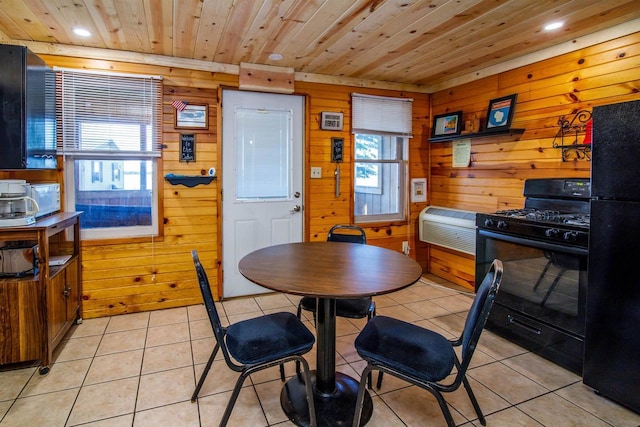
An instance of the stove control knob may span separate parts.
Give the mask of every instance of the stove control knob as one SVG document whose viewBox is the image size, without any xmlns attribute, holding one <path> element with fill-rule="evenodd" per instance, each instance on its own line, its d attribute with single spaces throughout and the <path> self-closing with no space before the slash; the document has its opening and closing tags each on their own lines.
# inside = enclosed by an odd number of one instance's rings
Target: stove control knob
<svg viewBox="0 0 640 427">
<path fill-rule="evenodd" d="M 563 237 L 565 241 L 569 241 L 572 242 L 577 240 L 578 234 L 578 233 L 573 231 L 569 231 L 564 233 Z"/>
<path fill-rule="evenodd" d="M 497 224 L 497 228 L 501 230 L 507 230 L 508 228 L 508 223 L 500 220 Z"/>
<path fill-rule="evenodd" d="M 556 228 L 551 228 L 546 230 L 545 231 L 545 235 L 548 237 L 552 238 L 556 238 L 560 237 L 560 230 Z"/>
<path fill-rule="evenodd" d="M 489 228 L 493 228 L 495 227 L 495 223 L 494 220 L 490 219 L 485 219 L 484 224 L 485 227 Z"/>
</svg>

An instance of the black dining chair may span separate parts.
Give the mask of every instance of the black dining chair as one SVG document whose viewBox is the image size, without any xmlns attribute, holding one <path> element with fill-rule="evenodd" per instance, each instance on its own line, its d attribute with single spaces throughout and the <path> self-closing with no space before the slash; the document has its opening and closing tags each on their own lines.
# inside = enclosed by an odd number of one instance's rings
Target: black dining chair
<svg viewBox="0 0 640 427">
<path fill-rule="evenodd" d="M 371 297 L 348 299 L 336 299 L 336 316 L 348 318 L 362 318 L 366 317 L 370 320 L 375 314 L 375 303 Z M 327 241 L 336 242 L 344 242 L 366 244 L 366 235 L 364 231 L 361 227 L 349 225 L 334 225 L 329 231 Z M 301 318 L 302 309 L 312 312 L 315 320 L 317 311 L 317 298 L 313 297 L 302 297 L 298 305 L 297 317 Z"/>
<path fill-rule="evenodd" d="M 191 398 L 194 403 L 220 348 L 227 366 L 232 370 L 240 373 L 219 426 L 226 426 L 244 381 L 249 375 L 260 370 L 279 365 L 283 376 L 283 364 L 290 361 L 295 361 L 303 366 L 303 371 L 311 426 L 317 426 L 309 366 L 303 355 L 311 350 L 315 342 L 314 336 L 294 314 L 286 312 L 280 312 L 241 321 L 223 328 L 214 302 L 207 275 L 200 261 L 196 250 L 192 250 L 192 256 L 205 307 L 212 327 L 216 343 Z"/>
<path fill-rule="evenodd" d="M 355 346 L 358 353 L 367 363 L 360 381 L 353 426 L 359 427 L 365 388 L 366 378 L 374 370 L 387 373 L 417 386 L 425 389 L 434 395 L 449 426 L 456 426 L 442 393 L 456 391 L 462 383 L 465 388 L 481 424 L 486 426 L 486 421 L 465 374 L 493 304 L 502 279 L 503 267 L 501 260 L 494 259 L 479 288 L 467 316 L 462 334 L 457 340 L 450 340 L 435 332 L 403 321 L 380 315 L 368 322 L 356 339 Z M 457 372 L 452 382 L 443 382 L 452 372 L 455 366 Z M 454 348 L 462 346 L 461 359 L 457 357 Z"/>
<path fill-rule="evenodd" d="M 357 319 L 366 317 L 369 321 L 376 313 L 375 303 L 371 297 L 363 297 L 365 298 L 345 299 L 336 299 L 336 316 L 340 317 Z M 339 224 L 332 226 L 328 233 L 327 241 L 334 242 L 344 242 L 351 243 L 366 244 L 366 233 L 361 227 L 350 225 L 343 225 Z M 313 297 L 302 297 L 298 305 L 297 312 L 297 317 L 301 319 L 302 309 L 312 312 L 315 324 L 317 309 L 317 305 L 318 299 Z M 369 376 L 369 383 L 371 386 L 371 376 Z M 379 377 L 378 382 L 382 381 L 381 375 Z"/>
</svg>

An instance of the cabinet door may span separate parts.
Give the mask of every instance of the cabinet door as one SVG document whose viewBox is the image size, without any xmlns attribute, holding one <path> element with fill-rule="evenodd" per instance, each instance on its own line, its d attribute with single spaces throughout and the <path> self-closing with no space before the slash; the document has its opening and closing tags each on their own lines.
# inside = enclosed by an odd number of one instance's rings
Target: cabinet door
<svg viewBox="0 0 640 427">
<path fill-rule="evenodd" d="M 76 257 L 66 268 L 65 271 L 67 291 L 68 291 L 67 300 L 67 311 L 66 320 L 70 322 L 74 322 L 78 316 L 79 318 L 79 297 L 80 293 L 79 262 Z"/>
<path fill-rule="evenodd" d="M 41 297 L 37 281 L 17 280 L 0 280 L 0 364 L 14 363 L 29 360 L 39 359 L 41 354 L 44 324 L 42 307 L 39 302 Z"/>
<path fill-rule="evenodd" d="M 66 276 L 64 271 L 62 271 L 49 281 L 47 289 L 47 305 L 48 334 L 50 343 L 55 342 L 58 336 L 64 328 L 67 318 L 67 298 L 65 295 Z"/>
</svg>

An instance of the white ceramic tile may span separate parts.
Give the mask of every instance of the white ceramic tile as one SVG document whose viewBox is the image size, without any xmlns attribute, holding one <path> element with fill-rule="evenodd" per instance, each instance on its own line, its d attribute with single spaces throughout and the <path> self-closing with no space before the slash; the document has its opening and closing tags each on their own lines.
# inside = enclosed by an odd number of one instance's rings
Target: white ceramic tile
<svg viewBox="0 0 640 427">
<path fill-rule="evenodd" d="M 87 374 L 84 384 L 89 385 L 126 378 L 137 377 L 140 375 L 143 353 L 142 349 L 109 354 L 102 356 L 95 357 Z"/>
<path fill-rule="evenodd" d="M 142 410 L 154 408 L 187 400 L 189 399 L 195 388 L 195 384 L 193 368 L 189 367 L 174 369 L 140 376 L 140 385 L 137 398 L 136 410 Z"/>
<path fill-rule="evenodd" d="M 555 394 L 551 393 L 518 405 L 518 409 L 524 412 L 544 425 L 562 427 L 584 426 L 595 427 L 605 427 L 610 425 L 574 404 Z"/>
<path fill-rule="evenodd" d="M 0 423 L 0 426 L 64 426 L 75 399 L 78 394 L 78 389 L 76 388 L 17 399 Z"/>
<path fill-rule="evenodd" d="M 624 407 L 608 399 L 597 394 L 590 388 L 580 382 L 556 391 L 558 395 L 613 425 L 619 427 L 636 427 L 640 426 L 640 414 L 635 413 Z"/>
<path fill-rule="evenodd" d="M 61 345 L 49 374 L 41 378 L 34 367 L 0 372 L 0 427 L 30 425 L 110 427 L 172 425 L 194 427 L 218 425 L 238 376 L 227 367 L 220 351 L 195 404 L 189 399 L 215 343 L 204 305 L 199 304 L 189 307 L 87 320 L 81 325 L 74 326 Z M 469 378 L 489 426 L 606 425 L 633 427 L 640 425 L 640 416 L 594 393 L 574 375 L 486 330 L 472 361 Z M 418 283 L 394 295 L 375 297 L 378 313 L 402 319 L 436 331 L 449 338 L 457 337 L 464 323 L 466 313 L 462 306 L 470 300 L 466 293 L 442 287 L 443 279 L 427 276 Z M 374 405 L 374 414 L 367 426 L 379 427 L 445 425 L 444 419 L 432 394 L 385 374 L 381 390 L 370 390 Z M 279 398 L 282 385 L 277 366 L 254 374 L 246 380 L 228 426 L 293 426 L 280 407 Z M 243 298 L 217 303 L 224 325 L 275 311 L 295 312 L 299 296 L 271 294 L 252 298 Z M 367 319 L 338 319 L 336 369 L 358 380 L 366 364 L 356 353 L 352 343 Z M 445 395 L 458 426 L 480 426 L 463 387 Z M 305 357 L 312 370 L 316 365 L 316 346 Z M 285 370 L 287 378 L 295 374 L 295 364 L 289 363 Z M 315 334 L 312 317 L 305 317 L 305 325 Z M 464 310 L 454 314 L 445 314 L 458 308 Z M 433 316 L 440 309 L 444 315 Z"/>
<path fill-rule="evenodd" d="M 92 360 L 90 359 L 81 359 L 72 361 L 55 363 L 46 375 L 33 375 L 19 397 L 32 396 L 70 389 L 78 389 L 82 385 Z"/>
<path fill-rule="evenodd" d="M 109 333 L 126 331 L 136 329 L 142 329 L 148 327 L 150 312 L 142 312 L 140 313 L 125 314 L 111 317 L 107 326 L 106 332 Z"/>
<path fill-rule="evenodd" d="M 183 323 L 188 320 L 187 311 L 186 307 L 178 307 L 180 308 L 175 308 L 159 310 L 150 312 L 149 323 L 149 327 L 152 327 L 166 325 L 177 323 Z"/>
<path fill-rule="evenodd" d="M 24 369 L 18 369 L 14 370 L 0 371 L 0 384 L 3 384 L 0 388 L 0 401 L 11 401 L 17 398 L 31 377 L 37 372 L 35 368 L 26 368 Z"/>
<path fill-rule="evenodd" d="M 133 413 L 135 406 L 139 377 L 135 377 L 92 385 L 84 386 L 81 388 L 68 420 L 69 425 L 74 425 L 91 422 Z"/>
<path fill-rule="evenodd" d="M 135 329 L 120 332 L 108 333 L 104 335 L 96 353 L 96 355 L 100 356 L 108 354 L 133 350 L 144 348 L 147 333 L 147 329 Z"/>
</svg>

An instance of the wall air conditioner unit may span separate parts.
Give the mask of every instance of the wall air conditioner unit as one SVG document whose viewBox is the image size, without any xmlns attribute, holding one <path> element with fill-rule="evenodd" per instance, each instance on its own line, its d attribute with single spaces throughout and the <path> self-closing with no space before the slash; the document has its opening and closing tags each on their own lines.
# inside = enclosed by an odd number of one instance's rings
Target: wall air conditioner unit
<svg viewBox="0 0 640 427">
<path fill-rule="evenodd" d="M 476 213 L 468 211 L 454 209 L 434 206 L 428 206 L 421 213 L 419 219 L 419 235 L 421 241 L 472 255 L 475 255 L 476 233 Z"/>
</svg>

